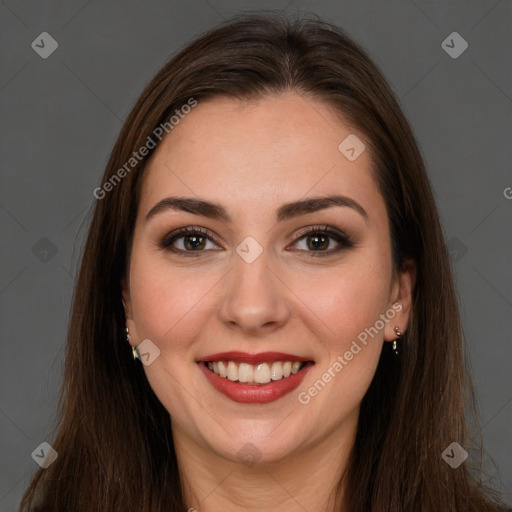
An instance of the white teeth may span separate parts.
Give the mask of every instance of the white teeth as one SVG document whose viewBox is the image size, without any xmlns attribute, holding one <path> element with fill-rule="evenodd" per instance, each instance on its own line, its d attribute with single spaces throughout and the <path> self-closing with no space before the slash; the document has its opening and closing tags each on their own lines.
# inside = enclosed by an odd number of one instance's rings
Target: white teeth
<svg viewBox="0 0 512 512">
<path fill-rule="evenodd" d="M 227 369 L 225 364 L 221 361 L 219 361 L 218 364 L 218 372 L 221 377 L 227 377 Z M 217 373 L 216 371 L 215 373 Z"/>
<path fill-rule="evenodd" d="M 283 367 L 282 363 L 278 362 L 274 362 L 272 365 L 271 370 L 271 376 L 272 380 L 280 380 L 283 376 Z"/>
<path fill-rule="evenodd" d="M 262 363 L 264 364 L 259 364 L 256 368 L 254 372 L 254 382 L 262 384 L 269 383 L 271 380 L 271 373 L 269 365 L 266 363 Z"/>
<path fill-rule="evenodd" d="M 238 368 L 236 363 L 232 361 L 229 361 L 227 369 L 227 378 L 232 381 L 234 381 L 238 380 Z"/>
<path fill-rule="evenodd" d="M 249 364 L 244 363 L 240 363 L 238 370 L 238 380 L 243 383 L 246 383 L 253 382 L 254 372 L 254 371 L 253 367 Z"/>
<path fill-rule="evenodd" d="M 266 363 L 262 363 L 257 365 L 253 365 L 245 363 L 239 363 L 232 361 L 218 361 L 216 362 L 207 362 L 207 367 L 216 374 L 222 377 L 227 378 L 233 382 L 237 381 L 248 384 L 266 384 L 272 381 L 276 381 L 297 373 L 307 363 L 303 362 L 293 361 Z"/>
</svg>

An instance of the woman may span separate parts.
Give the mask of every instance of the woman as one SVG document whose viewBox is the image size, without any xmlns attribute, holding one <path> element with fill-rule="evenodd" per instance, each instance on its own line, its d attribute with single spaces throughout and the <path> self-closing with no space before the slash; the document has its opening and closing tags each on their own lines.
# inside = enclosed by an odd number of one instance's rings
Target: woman
<svg viewBox="0 0 512 512">
<path fill-rule="evenodd" d="M 164 66 L 143 92 L 121 131 L 100 186 L 93 192 L 97 199 L 77 284 L 69 333 L 59 431 L 52 445 L 59 457 L 46 469 L 38 471 L 19 510 L 58 511 L 290 510 L 370 512 L 399 511 L 498 511 L 498 498 L 473 477 L 464 415 L 465 391 L 472 388 L 464 369 L 461 328 L 449 261 L 432 193 L 415 139 L 386 81 L 364 52 L 340 30 L 320 21 L 291 21 L 268 15 L 242 16 L 197 39 Z"/>
</svg>

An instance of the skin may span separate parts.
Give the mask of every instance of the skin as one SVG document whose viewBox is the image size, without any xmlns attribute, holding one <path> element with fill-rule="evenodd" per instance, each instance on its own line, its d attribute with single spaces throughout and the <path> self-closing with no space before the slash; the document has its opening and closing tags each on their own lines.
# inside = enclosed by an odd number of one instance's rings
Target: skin
<svg viewBox="0 0 512 512">
<path fill-rule="evenodd" d="M 375 372 L 383 343 L 396 339 L 395 326 L 406 332 L 416 271 L 411 261 L 400 275 L 393 276 L 389 227 L 385 204 L 374 179 L 368 150 L 351 163 L 338 149 L 340 142 L 353 132 L 364 142 L 364 135 L 340 122 L 327 105 L 292 92 L 253 101 L 242 101 L 219 97 L 200 102 L 162 141 L 148 163 L 144 176 L 127 282 L 123 282 L 123 297 L 132 346 L 148 338 L 162 351 L 152 364 L 144 367 L 150 385 L 171 416 L 171 424 L 187 505 L 201 512 L 242 510 L 329 511 L 342 503 L 342 494 L 336 500 L 331 492 L 344 471 L 356 430 L 360 404 Z M 232 401 L 212 388 L 195 362 L 208 354 L 230 350 L 253 352 L 278 351 L 306 356 L 316 363 L 297 390 L 269 404 L 241 404 Z M 298 402 L 297 393 L 308 390 L 365 329 L 374 324 L 395 303 L 403 307 L 320 392 L 305 405 Z M 283 203 L 335 193 L 346 195 L 360 203 L 367 212 L 368 221 L 353 208 L 336 206 L 277 223 L 273 214 Z M 179 211 L 167 209 L 146 221 L 145 216 L 160 199 L 175 195 L 199 198 L 222 204 L 232 216 L 231 223 Z M 182 256 L 160 247 L 158 242 L 174 229 L 189 226 L 204 227 L 217 235 L 219 242 L 209 240 L 199 257 Z M 306 237 L 294 242 L 293 236 L 305 227 L 328 225 L 348 233 L 355 245 L 327 256 L 309 257 L 316 249 Z M 246 263 L 235 250 L 248 235 L 255 238 L 264 251 L 254 262 Z M 261 459 L 255 465 L 245 465 L 236 455 L 249 442 L 255 446 Z M 192 251 L 182 237 L 174 242 L 175 248 Z M 330 239 L 327 251 L 339 246 L 335 239 Z"/>
</svg>

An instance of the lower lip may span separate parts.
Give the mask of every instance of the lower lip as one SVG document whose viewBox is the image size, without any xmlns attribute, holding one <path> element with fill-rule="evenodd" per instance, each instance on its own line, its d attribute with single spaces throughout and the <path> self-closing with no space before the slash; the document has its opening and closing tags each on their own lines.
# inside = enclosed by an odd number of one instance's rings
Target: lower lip
<svg viewBox="0 0 512 512">
<path fill-rule="evenodd" d="M 241 403 L 268 403 L 276 400 L 291 392 L 298 387 L 314 363 L 309 362 L 297 373 L 286 378 L 271 382 L 267 384 L 253 385 L 247 385 L 232 381 L 227 378 L 219 376 L 207 368 L 205 362 L 199 362 L 199 367 L 213 387 L 218 391 L 233 401 Z"/>
</svg>

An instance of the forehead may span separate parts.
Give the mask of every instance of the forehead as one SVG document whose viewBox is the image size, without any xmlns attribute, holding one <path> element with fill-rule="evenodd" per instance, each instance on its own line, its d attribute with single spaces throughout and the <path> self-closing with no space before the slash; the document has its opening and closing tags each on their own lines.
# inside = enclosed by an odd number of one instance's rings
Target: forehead
<svg viewBox="0 0 512 512">
<path fill-rule="evenodd" d="M 384 205 L 373 177 L 371 157 L 368 150 L 364 151 L 352 162 L 338 149 L 341 142 L 354 135 L 362 142 L 365 136 L 344 123 L 332 107 L 322 102 L 293 93 L 286 93 L 252 101 L 221 97 L 201 101 L 189 114 L 185 115 L 159 145 L 147 165 L 143 176 L 140 211 L 147 212 L 153 204 L 167 195 L 197 196 L 233 207 L 234 214 L 276 206 L 291 199 L 299 199 L 309 195 L 323 195 L 341 193 L 382 211 Z"/>
</svg>

